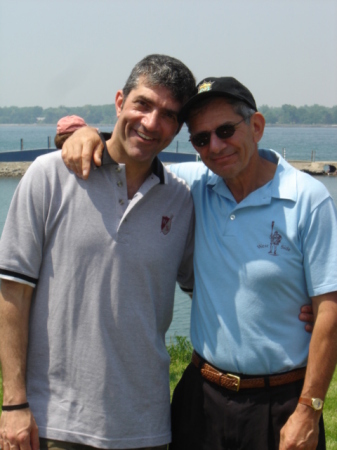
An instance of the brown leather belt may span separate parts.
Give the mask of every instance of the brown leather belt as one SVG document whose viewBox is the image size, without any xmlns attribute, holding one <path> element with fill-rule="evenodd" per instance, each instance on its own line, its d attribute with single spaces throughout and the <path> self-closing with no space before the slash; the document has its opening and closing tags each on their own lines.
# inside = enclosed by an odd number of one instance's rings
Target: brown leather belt
<svg viewBox="0 0 337 450">
<path fill-rule="evenodd" d="M 294 382 L 299 380 L 304 379 L 306 368 L 297 369 L 289 372 L 278 375 L 271 375 L 271 376 L 243 379 L 236 375 L 222 372 L 210 365 L 204 360 L 193 350 L 192 359 L 192 363 L 200 370 L 202 377 L 209 381 L 227 389 L 235 391 L 242 389 L 261 388 L 269 386 L 274 387 Z"/>
</svg>

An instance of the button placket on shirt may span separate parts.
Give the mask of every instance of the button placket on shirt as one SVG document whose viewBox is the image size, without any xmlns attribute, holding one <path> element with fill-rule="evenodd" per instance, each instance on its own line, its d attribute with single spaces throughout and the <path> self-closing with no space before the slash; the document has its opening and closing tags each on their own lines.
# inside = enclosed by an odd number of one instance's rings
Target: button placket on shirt
<svg viewBox="0 0 337 450">
<path fill-rule="evenodd" d="M 117 193 L 117 200 L 120 207 L 119 216 L 120 220 L 121 220 L 125 212 L 125 210 L 127 206 L 127 196 L 126 183 L 124 179 L 125 175 L 125 173 L 119 165 L 115 167 L 115 172 L 116 176 L 115 181 L 117 188 L 116 195 Z M 126 222 L 126 219 L 124 219 L 123 222 Z"/>
<path fill-rule="evenodd" d="M 118 196 L 119 197 L 118 201 L 121 206 L 123 206 L 125 203 L 125 199 L 123 199 L 122 195 L 125 193 L 121 191 Z M 122 188 L 124 185 L 123 181 L 120 179 L 118 177 L 116 183 L 118 188 Z M 118 174 L 120 174 L 122 170 L 120 166 L 116 166 L 115 168 L 115 172 Z"/>
</svg>

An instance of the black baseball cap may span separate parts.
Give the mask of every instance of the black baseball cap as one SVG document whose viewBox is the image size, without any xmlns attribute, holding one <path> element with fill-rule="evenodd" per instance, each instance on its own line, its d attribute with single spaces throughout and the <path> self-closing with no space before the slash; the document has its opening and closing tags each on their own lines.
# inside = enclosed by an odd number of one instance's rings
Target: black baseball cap
<svg viewBox="0 0 337 450">
<path fill-rule="evenodd" d="M 233 77 L 209 77 L 204 79 L 197 85 L 195 94 L 188 100 L 182 108 L 178 117 L 180 123 L 185 121 L 192 106 L 196 105 L 201 100 L 210 97 L 217 97 L 221 96 L 234 98 L 244 102 L 257 112 L 257 108 L 255 100 L 251 92 L 246 87 Z"/>
</svg>

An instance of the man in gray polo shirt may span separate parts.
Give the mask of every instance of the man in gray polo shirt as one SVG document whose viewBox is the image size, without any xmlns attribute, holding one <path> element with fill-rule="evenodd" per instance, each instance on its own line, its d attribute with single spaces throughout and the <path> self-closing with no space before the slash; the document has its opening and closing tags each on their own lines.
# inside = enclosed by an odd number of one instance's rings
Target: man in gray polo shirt
<svg viewBox="0 0 337 450">
<path fill-rule="evenodd" d="M 115 101 L 118 119 L 113 134 L 106 144 L 102 166 L 91 172 L 88 182 L 79 179 L 62 163 L 60 151 L 38 158 L 31 166 L 19 185 L 13 199 L 0 243 L 0 325 L 2 333 L 0 347 L 4 391 L 3 410 L 0 421 L 0 447 L 7 448 L 14 446 L 26 450 L 42 448 L 72 448 L 71 443 L 101 448 L 165 448 L 170 439 L 169 357 L 165 347 L 165 335 L 171 320 L 176 279 L 186 291 L 192 288 L 193 208 L 189 190 L 185 183 L 166 170 L 156 156 L 170 143 L 180 128 L 177 116 L 182 105 L 192 93 L 195 83 L 192 73 L 179 60 L 161 55 L 150 55 L 135 66 L 123 90 L 117 92 Z"/>
</svg>

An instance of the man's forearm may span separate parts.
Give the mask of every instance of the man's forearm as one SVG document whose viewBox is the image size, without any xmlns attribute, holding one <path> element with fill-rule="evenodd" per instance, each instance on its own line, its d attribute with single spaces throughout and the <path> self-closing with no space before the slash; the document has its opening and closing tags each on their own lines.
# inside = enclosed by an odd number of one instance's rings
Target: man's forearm
<svg viewBox="0 0 337 450">
<path fill-rule="evenodd" d="M 306 397 L 316 397 L 324 399 L 326 395 L 327 391 L 337 363 L 337 292 L 320 296 L 325 298 L 321 301 L 319 296 L 315 298 L 318 299 L 317 310 L 317 316 L 313 333 L 309 349 L 309 354 L 306 375 L 301 396 Z"/>
<path fill-rule="evenodd" d="M 326 294 L 326 295 L 313 298 L 313 303 L 314 311 L 317 311 L 317 316 L 309 349 L 309 354 L 306 374 L 302 391 L 301 396 L 308 399 L 317 398 L 324 400 L 332 377 L 336 366 L 337 358 L 337 292 Z M 310 450 L 316 449 L 319 430 L 318 423 L 321 415 L 321 411 L 316 411 L 309 406 L 299 403 L 296 408 L 281 431 L 280 442 L 280 450 L 291 450 L 303 448 Z"/>
<path fill-rule="evenodd" d="M 27 347 L 28 341 L 28 327 L 31 299 L 33 288 L 27 285 L 5 280 L 1 280 L 0 301 L 0 327 L 1 331 L 0 348 L 0 357 L 2 369 L 3 385 L 3 404 L 7 405 L 20 404 L 26 402 L 26 385 L 25 380 Z"/>
</svg>

